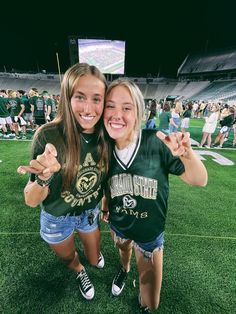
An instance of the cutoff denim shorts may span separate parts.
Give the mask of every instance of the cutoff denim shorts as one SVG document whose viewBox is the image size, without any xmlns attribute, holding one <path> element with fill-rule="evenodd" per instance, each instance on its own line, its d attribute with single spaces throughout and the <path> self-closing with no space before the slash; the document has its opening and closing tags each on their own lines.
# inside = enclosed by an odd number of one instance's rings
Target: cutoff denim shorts
<svg viewBox="0 0 236 314">
<path fill-rule="evenodd" d="M 71 216 L 69 215 L 56 217 L 48 213 L 42 209 L 40 219 L 40 234 L 43 240 L 50 244 L 56 244 L 60 243 L 64 241 L 76 230 L 82 233 L 89 233 L 95 231 L 99 226 L 99 216 L 100 210 L 98 205 L 96 208 L 87 210 L 78 216 Z M 90 218 L 92 214 L 93 221 L 89 220 L 89 216 Z"/>
<path fill-rule="evenodd" d="M 152 259 L 153 253 L 156 251 L 165 249 L 164 248 L 164 232 L 161 233 L 161 234 L 157 236 L 157 238 L 152 241 L 143 243 L 141 242 L 137 242 L 133 241 L 133 244 L 135 248 L 141 252 L 146 259 Z M 109 225 L 111 229 L 115 234 L 115 242 L 119 241 L 123 244 L 126 240 L 130 240 L 113 226 L 113 225 L 109 223 Z"/>
</svg>

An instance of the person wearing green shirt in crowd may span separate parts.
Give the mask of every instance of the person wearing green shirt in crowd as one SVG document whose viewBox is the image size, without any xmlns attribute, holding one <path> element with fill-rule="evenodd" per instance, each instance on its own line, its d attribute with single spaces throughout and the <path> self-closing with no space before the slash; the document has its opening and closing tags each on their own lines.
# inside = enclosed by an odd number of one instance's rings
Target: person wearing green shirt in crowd
<svg viewBox="0 0 236 314">
<path fill-rule="evenodd" d="M 13 90 L 11 90 L 8 94 L 8 101 L 10 108 L 9 106 L 10 111 L 10 115 L 13 122 L 13 128 L 15 132 L 17 140 L 18 139 L 20 138 L 19 133 L 19 125 L 22 129 L 22 138 L 25 139 L 26 139 L 26 122 L 23 118 L 23 114 L 25 110 L 25 106 L 22 103 L 19 97 L 17 97 L 17 92 Z"/>
<path fill-rule="evenodd" d="M 12 124 L 12 120 L 9 113 L 8 108 L 9 104 L 8 103 L 8 98 L 6 98 L 6 92 L 5 90 L 1 90 L 0 93 L 0 125 L 3 133 L 4 134 L 0 133 L 1 138 L 3 136 L 4 140 L 5 139 L 9 138 L 9 135 L 7 133 L 7 124 L 9 125 L 11 129 L 13 129 Z"/>
<path fill-rule="evenodd" d="M 30 125 L 32 130 L 34 130 L 33 117 L 32 111 L 31 110 L 31 106 L 29 102 L 29 98 L 27 96 L 25 91 L 23 90 L 18 90 L 18 96 L 19 94 L 21 104 L 24 105 L 25 111 L 24 109 L 23 116 L 24 120 Z"/>
<path fill-rule="evenodd" d="M 33 115 L 33 120 L 36 127 L 36 129 L 40 126 L 46 123 L 45 114 L 45 102 L 43 97 L 39 95 L 38 90 L 35 88 L 31 88 L 31 89 L 29 92 L 29 103 L 31 106 L 31 111 Z"/>
<path fill-rule="evenodd" d="M 170 109 L 170 105 L 168 103 L 164 103 L 162 112 L 159 116 L 159 123 L 158 130 L 164 132 L 165 134 L 169 134 L 169 124 L 171 116 Z"/>
<path fill-rule="evenodd" d="M 46 120 L 47 122 L 51 121 L 55 118 L 56 114 L 56 105 L 54 100 L 49 94 L 47 91 L 44 91 L 42 94 L 43 97 L 45 102 L 46 108 Z"/>
<path fill-rule="evenodd" d="M 186 132 L 186 131 L 189 127 L 190 119 L 192 115 L 192 109 L 193 107 L 191 102 L 190 102 L 186 104 L 185 109 L 182 116 L 183 116 L 183 119 L 181 123 L 181 132 Z"/>
</svg>

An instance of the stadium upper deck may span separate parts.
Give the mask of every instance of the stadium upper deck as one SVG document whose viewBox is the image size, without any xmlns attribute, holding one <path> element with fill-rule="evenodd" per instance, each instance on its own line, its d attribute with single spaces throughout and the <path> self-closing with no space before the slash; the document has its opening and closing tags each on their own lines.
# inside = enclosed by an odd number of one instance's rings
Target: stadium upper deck
<svg viewBox="0 0 236 314">
<path fill-rule="evenodd" d="M 207 78 L 209 79 L 216 78 L 220 79 L 221 78 L 229 78 L 236 77 L 236 46 L 231 48 L 227 48 L 209 51 L 204 53 L 194 53 L 187 56 L 178 70 L 178 78 L 199 79 Z"/>
<path fill-rule="evenodd" d="M 145 99 L 164 99 L 169 96 L 175 96 L 182 99 L 201 100 L 213 101 L 220 100 L 224 102 L 231 101 L 236 101 L 236 48 L 231 48 L 222 50 L 214 51 L 203 54 L 197 54 L 189 55 L 183 62 L 178 71 L 178 78 L 173 79 L 160 77 L 150 78 L 141 78 L 134 77 L 130 78 L 140 87 Z M 35 86 L 39 91 L 47 90 L 50 94 L 60 94 L 60 80 L 58 74 L 46 74 L 42 73 L 34 74 L 28 74 L 8 73 L 2 72 L 0 75 L 0 89 L 13 89 L 15 90 L 22 89 L 26 91 Z M 107 79 L 113 79 L 111 76 Z"/>
</svg>

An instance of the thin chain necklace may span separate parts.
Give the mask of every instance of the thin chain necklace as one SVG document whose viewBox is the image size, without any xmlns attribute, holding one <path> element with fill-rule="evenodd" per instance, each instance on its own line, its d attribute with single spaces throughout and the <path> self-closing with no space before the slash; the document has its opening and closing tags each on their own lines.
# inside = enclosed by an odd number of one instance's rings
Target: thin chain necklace
<svg viewBox="0 0 236 314">
<path fill-rule="evenodd" d="M 89 138 L 91 139 L 86 139 L 81 132 L 80 134 L 82 138 L 85 142 L 86 143 L 88 144 L 89 143 L 92 141 L 93 137 Z"/>
</svg>

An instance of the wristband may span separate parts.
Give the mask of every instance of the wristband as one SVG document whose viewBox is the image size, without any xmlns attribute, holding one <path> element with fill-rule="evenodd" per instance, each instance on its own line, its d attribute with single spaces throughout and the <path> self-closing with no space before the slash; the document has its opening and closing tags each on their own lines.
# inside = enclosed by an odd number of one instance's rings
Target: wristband
<svg viewBox="0 0 236 314">
<path fill-rule="evenodd" d="M 49 185 L 53 178 L 53 174 L 49 179 L 43 180 L 38 177 L 38 175 L 35 175 L 35 182 L 39 185 L 43 187 L 49 186 Z"/>
<path fill-rule="evenodd" d="M 102 213 L 107 213 L 109 212 L 105 210 L 101 210 Z"/>
</svg>

